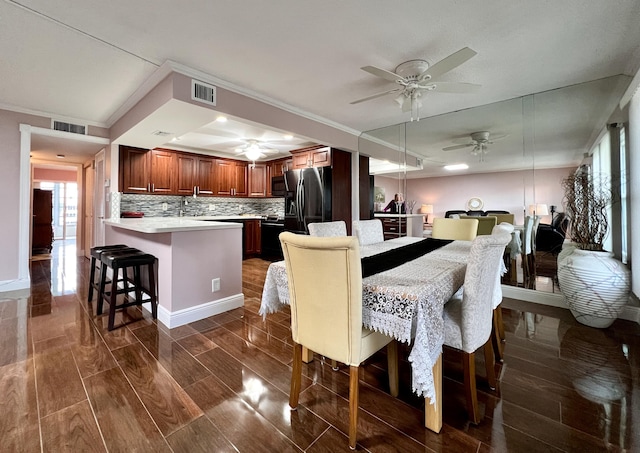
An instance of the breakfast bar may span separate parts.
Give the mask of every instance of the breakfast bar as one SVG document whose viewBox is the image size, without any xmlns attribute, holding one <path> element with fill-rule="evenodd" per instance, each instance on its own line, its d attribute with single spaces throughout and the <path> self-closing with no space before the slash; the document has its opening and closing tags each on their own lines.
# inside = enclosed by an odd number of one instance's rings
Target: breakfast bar
<svg viewBox="0 0 640 453">
<path fill-rule="evenodd" d="M 105 244 L 125 244 L 151 254 L 157 257 L 158 320 L 168 327 L 173 328 L 245 305 L 242 290 L 242 223 L 211 221 L 206 219 L 154 217 L 156 218 L 116 219 L 105 220 Z"/>
</svg>

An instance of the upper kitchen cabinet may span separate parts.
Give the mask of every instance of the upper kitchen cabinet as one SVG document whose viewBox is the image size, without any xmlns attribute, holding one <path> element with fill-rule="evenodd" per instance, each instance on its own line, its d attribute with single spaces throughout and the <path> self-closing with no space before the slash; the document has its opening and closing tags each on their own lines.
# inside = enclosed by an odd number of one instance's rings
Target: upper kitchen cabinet
<svg viewBox="0 0 640 453">
<path fill-rule="evenodd" d="M 214 179 L 215 185 L 215 194 L 218 195 L 244 196 L 248 196 L 247 183 L 247 176 L 248 166 L 247 162 L 224 159 L 215 159 Z"/>
<path fill-rule="evenodd" d="M 172 151 L 160 149 L 149 150 L 120 145 L 120 179 L 122 192 L 127 193 L 143 193 L 172 194 L 177 190 L 173 184 L 175 180 L 174 175 L 176 163 L 176 154 Z"/>
<path fill-rule="evenodd" d="M 267 196 L 267 164 L 263 163 L 255 163 L 257 164 L 249 165 L 248 169 L 249 195 L 251 197 L 263 197 Z"/>
<path fill-rule="evenodd" d="M 180 195 L 214 195 L 216 189 L 214 176 L 215 158 L 212 157 L 180 152 L 176 154 L 177 176 L 177 193 Z"/>
<path fill-rule="evenodd" d="M 292 169 L 301 169 L 313 167 L 323 167 L 332 165 L 331 154 L 331 149 L 332 148 L 320 145 L 291 151 L 292 157 Z"/>
</svg>

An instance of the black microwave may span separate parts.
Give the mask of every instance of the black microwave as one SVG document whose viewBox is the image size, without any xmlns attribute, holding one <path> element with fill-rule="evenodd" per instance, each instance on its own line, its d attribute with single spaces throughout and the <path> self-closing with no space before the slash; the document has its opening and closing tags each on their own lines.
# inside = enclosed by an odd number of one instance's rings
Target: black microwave
<svg viewBox="0 0 640 453">
<path fill-rule="evenodd" d="M 273 176 L 271 183 L 271 192 L 272 196 L 277 196 L 284 197 L 286 193 L 286 189 L 285 180 L 284 176 Z"/>
</svg>

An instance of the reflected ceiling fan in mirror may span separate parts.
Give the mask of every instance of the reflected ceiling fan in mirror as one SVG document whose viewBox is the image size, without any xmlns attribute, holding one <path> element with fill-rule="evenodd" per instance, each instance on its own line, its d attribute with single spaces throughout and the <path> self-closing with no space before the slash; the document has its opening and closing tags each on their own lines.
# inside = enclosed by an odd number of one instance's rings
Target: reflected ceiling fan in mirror
<svg viewBox="0 0 640 453">
<path fill-rule="evenodd" d="M 249 139 L 245 146 L 236 149 L 235 152 L 239 155 L 243 154 L 251 161 L 253 166 L 255 166 L 255 160 L 265 157 L 269 154 L 277 153 L 280 152 L 276 149 L 270 148 L 266 144 L 254 139 Z"/>
<path fill-rule="evenodd" d="M 488 145 L 494 144 L 494 142 L 507 137 L 507 135 L 495 136 L 490 138 L 490 131 L 480 131 L 470 134 L 471 142 L 463 144 L 451 146 L 443 148 L 443 151 L 450 151 L 472 147 L 471 154 L 480 157 L 480 162 L 484 162 L 484 156 L 489 152 Z"/>
<path fill-rule="evenodd" d="M 369 73 L 400 85 L 399 87 L 379 93 L 351 102 L 351 104 L 356 104 L 387 95 L 399 93 L 395 100 L 401 107 L 403 112 L 411 112 L 411 121 L 415 118 L 419 120 L 419 109 L 421 105 L 420 98 L 424 92 L 433 91 L 439 91 L 445 93 L 466 93 L 475 91 L 481 86 L 476 84 L 456 82 L 437 82 L 441 76 L 466 62 L 477 54 L 471 48 L 465 47 L 431 66 L 424 60 L 410 60 L 397 66 L 393 72 L 371 66 L 367 66 L 360 68 Z"/>
</svg>

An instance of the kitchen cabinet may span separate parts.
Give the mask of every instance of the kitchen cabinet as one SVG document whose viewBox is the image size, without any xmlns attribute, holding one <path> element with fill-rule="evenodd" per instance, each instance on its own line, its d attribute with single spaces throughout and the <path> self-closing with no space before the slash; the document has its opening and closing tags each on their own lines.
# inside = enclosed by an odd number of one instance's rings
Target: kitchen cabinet
<svg viewBox="0 0 640 453">
<path fill-rule="evenodd" d="M 225 159 L 216 159 L 214 169 L 215 195 L 248 196 L 247 183 L 247 176 L 248 166 L 247 162 L 237 161 Z"/>
<path fill-rule="evenodd" d="M 52 208 L 53 192 L 47 190 L 33 189 L 32 218 L 32 254 L 44 253 L 50 253 L 52 249 L 53 237 L 53 227 Z"/>
<path fill-rule="evenodd" d="M 176 190 L 178 195 L 213 195 L 215 190 L 214 170 L 215 162 L 215 158 L 188 153 L 177 153 L 176 158 L 176 165 L 177 185 Z"/>
<path fill-rule="evenodd" d="M 125 193 L 143 193 L 172 194 L 176 192 L 174 173 L 176 165 L 176 153 L 170 150 L 160 149 L 149 150 L 120 145 L 120 171 L 121 191 Z"/>
<path fill-rule="evenodd" d="M 385 218 L 381 219 L 383 226 L 384 240 L 407 236 L 407 230 L 406 219 L 395 217 L 390 218 Z"/>
<path fill-rule="evenodd" d="M 292 169 L 292 158 L 284 158 L 267 162 L 267 170 L 266 181 L 267 185 L 266 190 L 266 196 L 272 196 L 272 178 L 275 177 L 283 176 L 286 171 Z"/>
<path fill-rule="evenodd" d="M 292 169 L 302 169 L 312 167 L 323 167 L 332 165 L 331 152 L 331 148 L 324 146 L 316 146 L 312 147 L 291 151 L 292 157 Z"/>
<path fill-rule="evenodd" d="M 249 197 L 263 197 L 267 196 L 267 165 L 264 163 L 257 163 L 249 166 L 248 169 L 248 175 Z"/>
<path fill-rule="evenodd" d="M 243 258 L 245 258 L 260 255 L 261 251 L 261 220 L 255 219 L 243 220 Z"/>
</svg>

